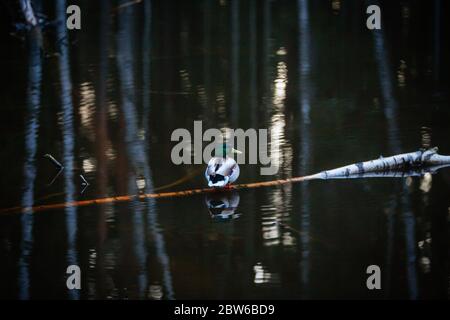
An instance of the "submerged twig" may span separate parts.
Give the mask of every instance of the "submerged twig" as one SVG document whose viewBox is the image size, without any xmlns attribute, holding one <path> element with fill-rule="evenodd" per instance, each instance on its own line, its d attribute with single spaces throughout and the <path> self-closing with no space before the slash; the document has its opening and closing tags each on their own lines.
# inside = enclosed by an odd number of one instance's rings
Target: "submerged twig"
<svg viewBox="0 0 450 320">
<path fill-rule="evenodd" d="M 64 170 L 64 166 L 59 162 L 51 155 L 49 154 L 45 154 L 44 157 L 49 159 L 56 167 L 62 170 L 63 168 Z"/>
<path fill-rule="evenodd" d="M 54 177 L 48 185 L 47 183 L 47 186 L 51 186 L 56 180 L 60 175 L 61 173 L 64 169 L 64 167 L 60 167 L 60 168 Z"/>
<path fill-rule="evenodd" d="M 82 181 L 82 185 L 88 186 L 89 184 L 85 178 L 81 173 L 80 175 L 79 175 L 83 182 Z"/>
<path fill-rule="evenodd" d="M 80 192 L 81 196 L 87 188 L 88 188 L 89 184 L 84 184 L 84 186 Z"/>
<path fill-rule="evenodd" d="M 84 192 L 90 184 L 88 182 L 82 174 L 79 175 L 82 181 L 82 186 L 84 186 L 81 191 L 80 194 L 83 194 Z"/>
<path fill-rule="evenodd" d="M 89 182 L 87 182 L 87 181 L 81 173 L 80 176 L 80 177 L 83 182 L 81 182 L 82 187 L 83 185 L 83 190 L 82 188 L 80 194 L 83 194 L 84 190 L 86 190 L 87 187 L 89 187 Z"/>
</svg>

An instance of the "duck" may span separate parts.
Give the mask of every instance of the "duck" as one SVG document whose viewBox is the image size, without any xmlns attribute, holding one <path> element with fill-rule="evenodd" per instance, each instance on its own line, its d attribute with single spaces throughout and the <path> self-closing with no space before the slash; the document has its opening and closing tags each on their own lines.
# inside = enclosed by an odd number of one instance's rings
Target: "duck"
<svg viewBox="0 0 450 320">
<path fill-rule="evenodd" d="M 238 179 L 240 172 L 239 166 L 235 160 L 230 156 L 234 153 L 238 154 L 242 153 L 226 144 L 222 144 L 215 148 L 215 156 L 210 159 L 208 163 L 207 167 L 205 171 L 205 177 L 207 181 L 209 187 L 218 188 L 230 188 L 230 185 Z"/>
</svg>

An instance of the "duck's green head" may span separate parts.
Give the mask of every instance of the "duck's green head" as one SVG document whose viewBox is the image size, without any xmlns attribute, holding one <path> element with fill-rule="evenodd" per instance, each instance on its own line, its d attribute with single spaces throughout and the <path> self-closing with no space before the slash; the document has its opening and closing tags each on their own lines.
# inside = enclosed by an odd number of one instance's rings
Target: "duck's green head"
<svg viewBox="0 0 450 320">
<path fill-rule="evenodd" d="M 227 158 L 225 157 L 230 156 L 234 153 L 236 153 L 238 154 L 243 153 L 233 148 L 229 145 L 225 143 L 216 146 L 215 151 L 215 155 L 216 157 L 220 157 Z"/>
</svg>

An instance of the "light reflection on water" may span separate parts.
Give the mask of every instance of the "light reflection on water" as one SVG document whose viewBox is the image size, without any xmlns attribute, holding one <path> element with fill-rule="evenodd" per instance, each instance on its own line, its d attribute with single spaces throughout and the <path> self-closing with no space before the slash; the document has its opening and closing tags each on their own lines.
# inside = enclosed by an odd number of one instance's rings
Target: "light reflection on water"
<svg viewBox="0 0 450 320">
<path fill-rule="evenodd" d="M 13 99 L 27 120 L 14 132 L 25 144 L 20 152 L 6 143 L 4 151 L 21 161 L 22 184 L 5 189 L 5 197 L 29 207 L 39 197 L 63 191 L 65 201 L 125 194 L 150 193 L 157 187 L 178 181 L 195 169 L 188 166 L 178 167 L 170 164 L 170 133 L 174 127 L 191 128 L 194 120 L 204 119 L 204 128 L 270 128 L 271 161 L 281 167 L 274 179 L 294 177 L 372 157 L 432 146 L 438 141 L 443 153 L 449 154 L 446 126 L 428 119 L 449 117 L 448 109 L 411 106 L 403 97 L 418 95 L 411 73 L 412 61 L 428 59 L 428 52 L 418 51 L 413 58 L 407 47 L 396 48 L 383 33 L 366 34 L 361 31 L 348 31 L 362 41 L 355 52 L 328 47 L 326 39 L 338 37 L 344 48 L 354 41 L 346 32 L 314 23 L 344 17 L 350 8 L 338 0 L 324 6 L 305 0 L 285 4 L 251 1 L 246 7 L 236 0 L 219 4 L 207 1 L 189 9 L 201 18 L 179 22 L 162 4 L 146 1 L 123 9 L 113 18 L 102 11 L 98 32 L 83 34 L 78 45 L 61 40 L 58 56 L 42 63 L 36 50 L 28 51 L 27 93 Z M 0 273 L 7 283 L 0 296 L 28 299 L 45 297 L 133 299 L 217 298 L 401 298 L 446 297 L 448 290 L 448 256 L 442 253 L 448 252 L 448 172 L 444 170 L 436 175 L 405 179 L 366 179 L 308 183 L 233 193 L 160 200 L 149 199 L 117 204 L 109 204 L 1 218 L 0 229 L 0 257 L 10 269 Z M 385 272 L 384 293 L 371 293 L 363 288 L 365 267 L 370 264 L 379 264 Z M 81 292 L 67 291 L 63 280 L 67 264 L 79 264 L 86 275 Z M 52 186 L 43 186 L 55 170 L 39 156 L 49 150 L 64 163 L 65 170 Z M 240 183 L 268 179 L 259 175 L 259 166 L 242 165 Z M 174 191 L 204 186 L 203 174 L 174 185 Z M 48 261 L 40 261 L 36 255 L 46 251 L 49 242 L 57 242 Z M 91 185 L 80 195 L 79 171 L 85 173 Z M 414 25 L 414 4 L 408 7 L 408 23 L 400 22 L 404 29 Z M 16 228 L 13 219 L 20 219 L 20 241 L 9 231 Z M 40 279 L 45 264 L 58 274 Z M 56 3 L 58 16 L 64 16 L 65 0 Z M 57 31 L 58 40 L 66 37 L 67 30 L 61 26 Z M 353 76 L 340 74 L 336 60 Z M 4 173 L 8 182 L 15 177 L 13 170 Z M 357 77 L 364 68 L 364 82 Z M 422 101 L 431 98 L 423 93 Z M 100 6 L 111 5 L 105 0 Z"/>
</svg>

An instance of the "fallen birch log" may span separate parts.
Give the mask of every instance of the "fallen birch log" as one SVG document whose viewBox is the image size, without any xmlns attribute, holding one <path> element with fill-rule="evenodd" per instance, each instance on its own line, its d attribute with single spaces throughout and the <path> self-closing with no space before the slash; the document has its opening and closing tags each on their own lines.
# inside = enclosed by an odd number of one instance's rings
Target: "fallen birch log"
<svg viewBox="0 0 450 320">
<path fill-rule="evenodd" d="M 410 170 L 421 173 L 420 169 L 426 170 L 426 167 L 438 166 L 434 168 L 436 170 L 446 165 L 450 164 L 450 156 L 439 155 L 436 148 L 426 150 L 421 150 L 414 152 L 401 154 L 385 158 L 381 157 L 378 159 L 352 164 L 331 170 L 323 171 L 317 174 L 310 176 L 310 179 L 328 179 L 343 178 L 355 176 L 364 176 L 368 177 L 368 173 L 374 173 L 373 177 L 385 176 L 389 176 L 389 172 L 396 171 L 401 174 L 400 170 L 406 172 Z"/>
<path fill-rule="evenodd" d="M 350 179 L 375 178 L 398 178 L 417 177 L 421 177 L 427 174 L 432 174 L 430 175 L 436 174 L 438 170 L 446 167 L 450 167 L 450 163 L 448 164 L 428 166 L 430 167 L 417 168 L 406 170 L 402 170 L 398 169 L 389 171 L 369 172 L 365 173 L 351 174 L 347 176 L 336 176 L 325 178 L 319 176 L 314 179 Z"/>
</svg>

